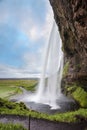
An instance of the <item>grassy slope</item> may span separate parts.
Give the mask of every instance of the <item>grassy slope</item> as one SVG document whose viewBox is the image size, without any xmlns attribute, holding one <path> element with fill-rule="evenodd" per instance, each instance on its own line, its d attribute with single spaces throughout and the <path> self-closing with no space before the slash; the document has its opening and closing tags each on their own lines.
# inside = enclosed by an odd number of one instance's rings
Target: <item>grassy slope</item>
<svg viewBox="0 0 87 130">
<path fill-rule="evenodd" d="M 0 97 L 2 98 L 6 98 L 14 94 L 21 93 L 22 92 L 19 87 L 21 86 L 28 90 L 29 90 L 33 91 L 35 87 L 35 86 L 37 83 L 37 81 L 35 80 L 0 80 Z"/>
</svg>

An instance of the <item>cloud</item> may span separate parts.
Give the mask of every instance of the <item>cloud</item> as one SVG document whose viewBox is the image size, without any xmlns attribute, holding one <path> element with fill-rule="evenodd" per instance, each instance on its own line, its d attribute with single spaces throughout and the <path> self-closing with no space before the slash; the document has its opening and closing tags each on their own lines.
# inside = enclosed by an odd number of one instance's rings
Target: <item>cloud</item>
<svg viewBox="0 0 87 130">
<path fill-rule="evenodd" d="M 44 54 L 46 47 L 48 43 L 49 38 L 51 29 L 54 21 L 53 18 L 53 13 L 51 7 L 47 1 L 46 0 L 47 7 L 47 11 L 43 26 L 38 25 L 40 24 L 32 23 L 32 24 L 31 28 L 28 29 L 28 33 L 27 31 L 24 27 L 25 31 L 26 32 L 27 32 L 30 38 L 33 40 L 37 41 L 41 39 L 42 40 L 44 41 L 42 46 L 39 48 L 38 49 L 36 53 L 35 52 L 33 53 L 25 53 L 23 57 L 25 64 L 25 68 L 29 69 L 30 70 L 32 71 L 30 72 L 36 72 L 34 73 L 38 72 L 41 73 L 42 71 L 43 63 L 43 59 L 45 54 Z M 35 44 L 37 44 L 37 42 L 36 42 L 35 41 L 34 47 L 35 46 L 38 46 L 36 45 Z M 33 19 L 32 21 L 34 21 Z"/>
<path fill-rule="evenodd" d="M 29 70 L 25 69 L 20 68 L 22 69 L 14 67 L 6 65 L 0 65 L 0 78 L 35 78 L 33 77 L 39 78 L 40 76 L 40 74 L 38 73 L 31 73 Z"/>
<path fill-rule="evenodd" d="M 34 6 L 30 7 L 29 3 L 25 6 L 24 5 L 23 0 L 22 1 L 19 5 L 18 2 L 17 4 L 18 0 L 12 0 L 14 1 L 13 4 L 11 0 L 5 0 L 1 6 L 0 4 L 0 24 L 4 24 L 9 25 L 12 27 L 13 27 L 19 31 L 17 32 L 21 32 L 19 37 L 17 33 L 18 40 L 19 41 L 15 40 L 14 46 L 16 50 L 17 50 L 16 52 L 18 55 L 18 50 L 20 50 L 20 56 L 22 50 L 22 61 L 19 59 L 21 58 L 17 59 L 21 62 L 23 62 L 23 65 L 18 68 L 19 66 L 18 67 L 14 65 L 12 66 L 9 64 L 6 65 L 1 63 L 0 66 L 0 77 L 26 77 L 39 76 L 39 73 L 41 73 L 43 64 L 43 60 L 45 48 L 46 48 L 52 26 L 53 22 L 53 13 L 50 5 L 48 1 L 46 0 L 41 0 L 45 2 L 46 8 L 44 11 L 45 12 L 39 12 L 41 11 L 34 10 Z M 36 11 L 38 15 L 35 16 L 35 11 Z M 40 20 L 41 16 L 42 18 L 42 14 L 44 18 Z M 17 49 L 17 47 L 19 48 L 19 47 L 23 49 Z M 40 18 L 39 17 L 39 13 L 41 13 L 40 16 Z M 12 39 L 10 36 L 9 38 L 12 40 Z M 26 4 L 28 1 L 28 0 L 24 0 L 27 1 Z M 33 1 L 31 0 L 30 0 L 31 2 Z M 20 7 L 18 6 L 21 5 Z M 29 6 L 27 6 L 28 4 Z M 22 41 L 21 39 L 22 37 Z M 27 47 L 26 45 L 27 43 Z M 28 51 L 29 49 L 29 53 Z M 39 4 L 39 1 L 38 2 Z M 14 61 L 14 58 L 13 59 Z"/>
<path fill-rule="evenodd" d="M 31 27 L 29 31 L 29 34 L 28 35 L 31 40 L 34 41 L 38 40 L 40 38 L 39 31 L 37 27 L 37 25 L 36 27 L 35 25 Z"/>
<path fill-rule="evenodd" d="M 48 1 L 46 0 L 41 0 L 41 4 L 42 3 L 44 3 L 46 7 L 44 8 L 46 8 L 43 13 L 44 20 L 43 21 L 45 22 L 40 21 L 40 19 L 38 18 L 40 18 L 39 14 L 42 15 L 42 13 L 40 12 L 37 11 L 39 10 L 34 10 L 34 8 L 30 6 L 30 4 L 28 0 L 26 0 L 24 3 L 24 0 L 21 1 L 20 5 L 19 7 L 19 2 L 16 0 L 17 1 L 12 0 L 14 1 L 9 0 L 11 1 L 5 0 L 7 1 L 3 1 L 3 3 L 0 7 L 0 20 L 3 24 L 4 22 L 13 26 L 16 28 L 17 28 L 25 33 L 29 38 L 30 39 L 33 41 L 35 41 L 42 38 L 46 38 L 48 35 L 50 31 L 50 28 L 52 24 L 53 15 L 51 7 Z M 38 12 L 38 15 L 35 16 L 35 12 Z M 40 5 L 40 2 L 38 1 L 37 0 L 38 5 Z M 34 2 L 29 1 L 32 3 Z M 41 8 L 39 9 L 43 8 L 39 6 Z M 45 11 L 45 15 L 44 13 Z M 26 3 L 28 4 L 25 4 Z"/>
<path fill-rule="evenodd" d="M 53 22 L 53 12 L 51 7 L 48 1 L 46 0 L 44 0 L 46 5 L 46 15 L 42 16 L 44 17 L 44 23 L 40 23 L 43 21 L 38 21 L 37 23 L 37 21 L 33 15 L 32 12 L 29 14 L 28 13 L 29 17 L 25 17 L 25 19 L 22 15 L 23 19 L 23 20 L 20 21 L 19 29 L 20 28 L 24 33 L 25 31 L 25 33 L 29 38 L 29 40 L 30 38 L 32 42 L 33 40 L 35 45 L 36 42 L 34 41 L 37 41 L 41 39 L 43 39 L 45 42 L 45 44 L 48 40 L 52 26 Z"/>
<path fill-rule="evenodd" d="M 29 70 L 31 73 L 40 73 L 42 69 L 42 60 L 43 62 L 42 53 L 43 55 L 42 50 L 40 53 L 39 49 L 36 53 L 25 53 L 24 56 L 23 55 L 25 65 L 24 68 L 25 69 Z"/>
</svg>

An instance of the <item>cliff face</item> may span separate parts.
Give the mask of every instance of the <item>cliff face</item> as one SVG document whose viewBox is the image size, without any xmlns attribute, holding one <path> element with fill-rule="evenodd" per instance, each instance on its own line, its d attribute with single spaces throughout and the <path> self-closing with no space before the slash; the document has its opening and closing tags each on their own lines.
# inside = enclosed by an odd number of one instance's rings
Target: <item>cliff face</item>
<svg viewBox="0 0 87 130">
<path fill-rule="evenodd" d="M 82 85 L 85 86 L 87 86 L 87 1 L 85 0 L 50 0 L 50 2 L 52 6 L 54 13 L 54 17 L 59 28 L 59 30 L 62 40 L 63 46 L 62 48 L 64 52 L 65 58 L 65 65 L 68 64 L 68 66 L 67 71 L 68 71 L 64 77 L 64 80 L 65 84 L 71 84 L 75 82 L 77 82 Z"/>
</svg>

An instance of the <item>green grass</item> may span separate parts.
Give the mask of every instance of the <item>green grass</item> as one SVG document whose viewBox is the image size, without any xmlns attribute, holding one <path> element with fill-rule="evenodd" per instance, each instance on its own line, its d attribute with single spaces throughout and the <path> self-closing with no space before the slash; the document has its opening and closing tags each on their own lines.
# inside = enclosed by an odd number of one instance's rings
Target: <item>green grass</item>
<svg viewBox="0 0 87 130">
<path fill-rule="evenodd" d="M 20 86 L 28 90 L 33 91 L 35 90 L 35 87 L 38 82 L 36 81 L 38 80 L 23 80 L 19 79 L 21 80 L 17 79 L 19 80 L 0 80 L 0 97 L 2 98 L 6 98 L 15 94 L 20 93 L 23 91 L 19 88 Z"/>
<path fill-rule="evenodd" d="M 27 130 L 24 128 L 19 124 L 10 124 L 12 123 L 6 124 L 0 123 L 0 130 Z"/>
<path fill-rule="evenodd" d="M 15 86 L 10 86 L 4 85 L 6 86 L 0 86 L 0 97 L 5 98 L 6 98 L 13 95 L 17 93 L 20 93 L 21 92 L 20 88 L 19 88 Z"/>
<path fill-rule="evenodd" d="M 81 120 L 77 117 L 79 116 L 85 118 L 83 119 L 87 119 L 87 109 L 80 108 L 80 109 L 75 111 L 63 113 L 59 113 L 52 115 L 45 114 L 41 113 L 31 110 L 27 109 L 25 105 L 22 102 L 18 104 L 19 103 L 16 103 L 10 102 L 6 100 L 0 99 L 0 114 L 8 114 L 12 115 L 10 114 L 20 115 L 24 115 L 29 116 L 40 119 L 46 119 L 51 121 L 66 122 L 70 123 L 71 122 L 78 122 Z"/>
</svg>

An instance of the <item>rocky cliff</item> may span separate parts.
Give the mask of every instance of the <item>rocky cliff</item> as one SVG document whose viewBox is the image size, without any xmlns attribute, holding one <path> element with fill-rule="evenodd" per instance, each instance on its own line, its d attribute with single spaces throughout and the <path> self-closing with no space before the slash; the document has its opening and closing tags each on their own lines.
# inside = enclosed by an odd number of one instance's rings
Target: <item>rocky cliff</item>
<svg viewBox="0 0 87 130">
<path fill-rule="evenodd" d="M 87 89 L 87 0 L 50 0 L 50 3 L 53 9 L 54 15 L 55 20 L 59 28 L 59 30 L 61 37 L 63 45 L 62 48 L 64 52 L 64 57 L 65 57 L 64 61 L 65 63 L 64 70 L 64 72 L 65 70 L 63 79 L 65 87 L 67 85 L 76 84 L 74 83 L 78 84 L 83 87 Z"/>
<path fill-rule="evenodd" d="M 69 62 L 69 66 L 67 75 L 66 76 L 68 84 L 70 82 L 78 81 L 82 84 L 83 84 L 87 85 L 87 1 L 85 0 L 50 0 L 50 2 L 52 6 L 54 12 L 54 16 L 57 24 L 59 28 L 59 29 L 63 44 L 63 48 L 62 48 L 64 52 L 65 56 L 65 63 L 68 62 Z"/>
</svg>

